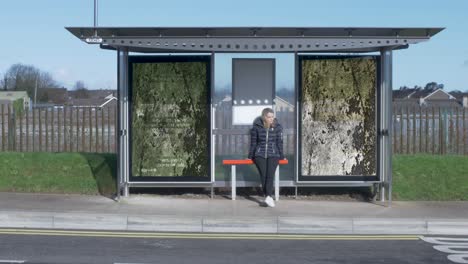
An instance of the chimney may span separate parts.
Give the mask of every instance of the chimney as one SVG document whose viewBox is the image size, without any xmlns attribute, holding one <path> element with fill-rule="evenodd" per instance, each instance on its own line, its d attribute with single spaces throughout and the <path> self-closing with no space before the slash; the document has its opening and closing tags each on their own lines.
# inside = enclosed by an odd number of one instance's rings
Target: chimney
<svg viewBox="0 0 468 264">
<path fill-rule="evenodd" d="M 468 95 L 465 95 L 464 97 L 463 95 L 462 104 L 464 108 L 468 108 Z"/>
</svg>

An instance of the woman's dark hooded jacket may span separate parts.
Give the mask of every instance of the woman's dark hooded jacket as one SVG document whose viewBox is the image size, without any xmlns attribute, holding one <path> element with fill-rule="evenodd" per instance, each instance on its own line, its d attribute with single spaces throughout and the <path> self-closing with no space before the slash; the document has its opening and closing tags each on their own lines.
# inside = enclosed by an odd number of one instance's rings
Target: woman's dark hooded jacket
<svg viewBox="0 0 468 264">
<path fill-rule="evenodd" d="M 275 117 L 272 126 L 268 129 L 264 127 L 262 117 L 257 117 L 254 122 L 251 131 L 251 136 L 250 147 L 248 156 L 249 160 L 259 156 L 265 158 L 277 157 L 280 159 L 284 159 L 283 148 L 283 129 Z"/>
</svg>

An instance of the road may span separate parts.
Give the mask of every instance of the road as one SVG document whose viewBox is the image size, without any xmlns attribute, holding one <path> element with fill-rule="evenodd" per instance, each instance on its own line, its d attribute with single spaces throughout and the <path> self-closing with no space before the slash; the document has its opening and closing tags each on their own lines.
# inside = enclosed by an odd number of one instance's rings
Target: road
<svg viewBox="0 0 468 264">
<path fill-rule="evenodd" d="M 204 263 L 301 263 L 358 263 L 362 264 L 389 263 L 394 264 L 403 263 L 420 264 L 437 263 L 468 263 L 458 254 L 451 254 L 440 251 L 441 243 L 466 245 L 464 250 L 468 256 L 468 237 L 444 236 L 457 239 L 459 241 L 437 240 L 437 236 L 420 237 L 416 235 L 397 236 L 305 235 L 213 234 L 154 233 L 47 230 L 0 229 L 0 263 L 87 263 Z M 455 255 L 459 262 L 450 261 L 448 255 Z M 430 238 L 436 242 L 427 242 L 420 238 Z M 439 251 L 433 247 L 438 245 Z"/>
</svg>

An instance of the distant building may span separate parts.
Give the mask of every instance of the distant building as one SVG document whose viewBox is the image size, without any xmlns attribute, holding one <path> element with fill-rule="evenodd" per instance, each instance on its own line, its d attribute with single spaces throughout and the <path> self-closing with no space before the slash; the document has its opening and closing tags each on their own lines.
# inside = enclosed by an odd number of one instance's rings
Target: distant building
<svg viewBox="0 0 468 264">
<path fill-rule="evenodd" d="M 68 92 L 66 88 L 39 88 L 37 91 L 37 97 L 35 103 L 35 107 L 61 106 L 65 105 L 67 102 L 67 94 Z"/>
<path fill-rule="evenodd" d="M 275 106 L 275 111 L 280 112 L 293 112 L 294 110 L 294 105 L 289 102 L 286 100 L 278 96 L 276 96 L 275 100 L 274 98 Z"/>
<path fill-rule="evenodd" d="M 68 91 L 68 104 L 77 107 L 104 107 L 115 106 L 117 103 L 117 90 L 86 90 L 86 95 L 80 94 L 80 92 L 75 90 L 76 91 Z"/>
<path fill-rule="evenodd" d="M 21 99 L 23 100 L 23 106 L 25 110 L 27 109 L 29 110 L 31 106 L 31 101 L 26 91 L 0 91 L 0 105 L 8 105 L 13 104 L 14 101 Z"/>
<path fill-rule="evenodd" d="M 449 93 L 457 99 L 457 101 L 461 102 L 461 104 L 464 108 L 468 108 L 468 92 L 453 91 Z"/>
<path fill-rule="evenodd" d="M 426 107 L 449 107 L 453 108 L 462 107 L 468 107 L 468 93 L 464 93 L 456 91 L 452 92 L 447 92 L 441 89 L 429 90 L 424 89 L 420 88 L 406 88 L 408 89 L 393 90 L 393 98 L 394 106 L 399 108 Z"/>
</svg>

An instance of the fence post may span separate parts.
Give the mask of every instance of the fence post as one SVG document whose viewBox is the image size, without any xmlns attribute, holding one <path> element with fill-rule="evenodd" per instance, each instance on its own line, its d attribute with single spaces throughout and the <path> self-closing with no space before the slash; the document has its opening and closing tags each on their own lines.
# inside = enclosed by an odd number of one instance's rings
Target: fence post
<svg viewBox="0 0 468 264">
<path fill-rule="evenodd" d="M 74 108 L 73 105 L 70 109 L 70 116 L 69 129 L 69 151 L 72 152 L 73 152 L 73 147 L 75 147 L 75 145 L 73 143 L 73 114 Z M 76 153 L 76 148 L 75 151 Z"/>
<path fill-rule="evenodd" d="M 82 132 L 81 139 L 81 150 L 84 152 L 86 152 L 85 143 L 85 112 L 86 112 L 84 108 L 81 108 L 82 113 L 81 128 L 81 134 Z"/>
<path fill-rule="evenodd" d="M 19 138 L 20 136 L 19 145 L 19 151 L 22 152 L 23 150 L 23 123 L 22 125 L 23 121 L 23 118 L 24 112 L 21 112 L 23 114 L 20 114 L 19 119 L 20 129 L 19 133 L 20 131 Z M 24 108 L 24 106 L 22 107 Z M 22 110 L 24 111 L 24 109 Z"/>
<path fill-rule="evenodd" d="M 49 147 L 48 144 L 49 143 L 48 136 L 48 115 L 49 107 L 46 107 L 45 110 L 45 152 L 48 152 L 49 149 L 47 148 Z"/>
<path fill-rule="evenodd" d="M 29 145 L 29 111 L 31 110 L 27 109 L 26 114 L 26 151 L 28 152 L 30 150 Z"/>
<path fill-rule="evenodd" d="M 451 107 L 449 110 L 449 115 L 447 123 L 448 135 L 447 133 L 448 138 L 447 143 L 448 149 L 447 153 L 453 153 L 453 134 L 454 136 L 453 129 L 453 112 Z"/>
<path fill-rule="evenodd" d="M 416 107 L 413 107 L 413 153 L 411 154 L 415 154 L 416 152 L 416 114 L 417 110 L 416 112 Z"/>
<path fill-rule="evenodd" d="M 406 128 L 407 141 L 406 150 L 406 154 L 409 154 L 410 148 L 410 124 L 409 111 L 409 107 L 407 107 L 406 116 L 407 123 Z"/>
<path fill-rule="evenodd" d="M 429 125 L 428 116 L 428 108 L 426 108 L 425 115 L 426 116 L 425 121 L 425 135 L 426 133 L 425 140 L 425 153 L 427 154 L 429 153 L 428 146 L 429 129 L 428 123 Z"/>
<path fill-rule="evenodd" d="M 110 105 L 107 109 L 107 152 L 110 153 L 110 128 L 111 112 L 111 107 Z"/>
<path fill-rule="evenodd" d="M 54 117 L 55 107 L 52 107 L 51 110 L 52 110 L 51 113 L 51 140 L 50 138 L 51 142 L 51 152 L 54 152 L 55 134 L 55 130 L 54 126 L 55 128 L 54 120 L 55 122 Z"/>
<path fill-rule="evenodd" d="M 394 105 L 392 106 L 395 110 L 394 113 L 392 119 L 393 117 L 393 133 L 392 137 L 393 145 L 393 152 L 396 153 L 397 153 L 397 149 L 396 134 L 396 110 Z"/>
<path fill-rule="evenodd" d="M 400 110 L 400 152 L 398 153 L 402 154 L 404 153 L 403 150 L 403 107 L 401 107 Z"/>
<path fill-rule="evenodd" d="M 422 126 L 423 128 L 422 124 L 423 120 L 422 112 L 422 108 L 420 105 L 419 110 L 419 153 L 422 153 Z"/>
<path fill-rule="evenodd" d="M 94 107 L 95 123 L 95 151 L 97 154 L 99 147 L 98 148 L 99 143 L 99 134 L 98 117 L 98 108 L 96 107 Z"/>
<path fill-rule="evenodd" d="M 57 128 L 58 132 L 58 142 L 57 151 L 60 152 L 61 152 L 61 130 L 62 126 L 61 125 L 61 121 L 62 119 L 60 118 L 61 108 L 59 108 L 57 112 L 57 118 L 58 124 Z"/>
<path fill-rule="evenodd" d="M 455 124 L 456 128 L 456 144 L 455 142 L 456 148 L 456 154 L 459 155 L 459 120 L 458 122 L 459 118 L 458 119 L 459 115 L 459 109 L 457 106 L 456 111 L 456 120 Z"/>
<path fill-rule="evenodd" d="M 448 134 L 449 126 L 449 122 L 447 115 L 448 117 L 447 109 L 445 108 L 443 109 L 444 117 L 443 123 L 444 131 L 444 138 L 443 136 L 444 144 L 444 149 L 443 153 L 446 154 L 448 153 L 449 137 L 448 139 L 449 133 Z"/>
<path fill-rule="evenodd" d="M 435 152 L 435 110 L 433 106 L 432 108 L 432 153 L 434 156 Z"/>
<path fill-rule="evenodd" d="M 41 112 L 41 108 L 38 108 L 39 114 L 39 120 L 38 118 L 39 124 L 39 152 L 43 151 L 42 150 L 42 123 Z"/>
<path fill-rule="evenodd" d="M 35 152 L 36 148 L 36 139 L 35 135 L 36 127 L 36 108 L 32 108 L 32 119 L 33 117 L 32 124 L 32 151 Z"/>
<path fill-rule="evenodd" d="M 66 123 L 66 119 L 67 107 L 65 106 L 63 110 L 64 110 L 63 113 L 63 144 L 64 152 L 67 152 L 68 147 L 67 146 L 67 138 L 68 138 L 67 134 Z"/>
<path fill-rule="evenodd" d="M 8 146 L 8 150 L 10 151 L 14 151 L 15 149 L 15 136 L 16 132 L 15 125 L 15 112 L 13 107 L 13 103 L 8 106 L 8 142 L 9 142 Z"/>
<path fill-rule="evenodd" d="M 79 116 L 80 108 L 76 108 L 76 152 L 79 152 L 80 151 L 79 144 L 79 121 L 80 123 Z M 83 151 L 82 148 L 81 151 Z"/>
<path fill-rule="evenodd" d="M 443 128 L 443 124 L 441 107 L 439 107 L 439 139 L 440 143 L 439 150 L 439 154 L 443 154 L 444 149 L 443 151 L 444 145 L 443 147 L 444 142 L 443 137 L 444 133 Z"/>
<path fill-rule="evenodd" d="M 463 153 L 465 156 L 466 152 L 466 126 L 465 122 L 466 124 L 465 115 L 466 110 L 467 109 L 463 108 L 463 117 L 462 115 L 463 119 Z"/>
<path fill-rule="evenodd" d="M 5 151 L 5 126 L 4 109 L 4 104 L 1 104 L 1 118 L 2 126 L 1 130 L 2 142 L 2 151 Z"/>
<path fill-rule="evenodd" d="M 89 120 L 89 152 L 92 152 L 92 133 L 93 135 L 92 130 L 93 132 L 92 127 L 92 116 L 91 107 L 88 108 Z"/>
<path fill-rule="evenodd" d="M 104 108 L 101 107 L 100 109 L 101 115 L 101 153 L 104 153 L 105 151 L 104 149 L 105 147 L 104 141 L 105 143 L 104 136 Z"/>
</svg>

